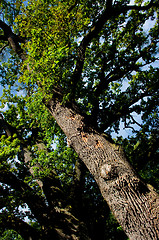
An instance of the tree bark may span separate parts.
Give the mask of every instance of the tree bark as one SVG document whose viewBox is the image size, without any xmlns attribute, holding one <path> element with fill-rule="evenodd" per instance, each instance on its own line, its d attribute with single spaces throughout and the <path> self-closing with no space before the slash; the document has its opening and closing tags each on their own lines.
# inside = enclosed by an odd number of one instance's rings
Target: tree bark
<svg viewBox="0 0 159 240">
<path fill-rule="evenodd" d="M 91 127 L 87 123 L 83 116 L 73 107 L 63 106 L 58 98 L 54 98 L 46 104 L 52 115 L 66 135 L 71 146 L 73 147 L 94 177 L 99 187 L 102 194 L 116 218 L 129 238 L 134 240 L 149 239 L 157 240 L 159 238 L 158 213 L 159 198 L 156 192 L 152 188 L 145 186 L 127 161 L 123 153 L 119 149 L 114 146 L 100 134 Z M 75 89 L 80 78 L 84 62 L 86 48 L 90 43 L 92 39 L 96 37 L 106 22 L 112 15 L 108 9 L 106 9 L 89 33 L 85 36 L 80 45 L 79 50 L 79 54 L 75 70 L 72 78 L 73 80 L 73 88 Z M 3 40 L 8 42 L 15 53 L 17 53 L 22 60 L 27 59 L 19 44 L 21 41 L 4 22 L 0 21 L 0 27 L 3 31 L 5 35 L 0 37 Z M 145 6 L 125 6 L 114 9 L 114 16 L 132 9 L 137 10 L 146 10 L 158 3 L 151 2 Z M 78 239 L 74 236 L 66 238 L 62 234 L 60 239 Z M 107 1 L 108 6 L 112 1 Z M 60 236 L 60 230 L 56 229 L 59 234 Z"/>
<path fill-rule="evenodd" d="M 90 171 L 97 183 L 104 198 L 107 202 L 111 210 L 129 238 L 133 240 L 150 239 L 157 240 L 159 236 L 158 214 L 159 198 L 157 193 L 151 188 L 149 188 L 142 182 L 126 159 L 123 152 L 116 146 L 111 143 L 101 134 L 96 131 L 86 123 L 85 119 L 74 106 L 64 106 L 59 100 L 59 98 L 52 98 L 46 105 L 50 112 L 66 135 L 69 143 L 74 149 Z"/>
</svg>

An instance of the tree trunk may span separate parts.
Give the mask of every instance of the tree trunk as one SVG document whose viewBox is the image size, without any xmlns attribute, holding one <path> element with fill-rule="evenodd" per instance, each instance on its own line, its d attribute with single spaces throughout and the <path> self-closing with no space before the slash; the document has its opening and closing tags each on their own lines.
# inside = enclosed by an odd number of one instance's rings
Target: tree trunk
<svg viewBox="0 0 159 240">
<path fill-rule="evenodd" d="M 75 150 L 81 159 L 85 164 L 93 176 L 97 183 L 104 198 L 128 237 L 133 240 L 149 239 L 154 240 L 159 238 L 158 209 L 159 198 L 156 192 L 152 188 L 145 186 L 127 161 L 123 153 L 119 149 L 114 146 L 100 134 L 87 124 L 83 116 L 73 107 L 69 107 L 63 106 L 58 98 L 54 98 L 46 104 L 52 115 L 66 135 L 69 143 Z M 76 85 L 80 77 L 84 61 L 85 49 L 94 37 L 96 37 L 101 28 L 108 18 L 108 11 L 106 10 L 97 22 L 94 29 L 90 31 L 82 41 L 79 49 L 82 51 L 78 59 L 78 63 L 75 70 L 73 79 L 76 81 L 75 85 Z M 22 60 L 26 59 L 25 55 L 21 49 L 19 44 L 20 40 L 13 34 L 10 27 L 0 20 L 0 26 L 4 33 L 4 40 L 8 40 L 13 50 L 20 56 Z M 146 6 L 141 7 L 136 5 L 133 9 L 144 10 L 152 6 L 153 2 L 152 1 Z M 125 11 L 132 9 L 132 7 L 126 6 Z M 117 9 L 116 14 L 123 11 Z M 61 235 L 61 239 L 68 239 Z M 73 236 L 70 239 L 78 239 Z M 56 228 L 57 232 L 62 232 L 57 229 Z"/>
<path fill-rule="evenodd" d="M 127 161 L 122 151 L 116 146 L 111 143 L 101 134 L 96 131 L 86 123 L 85 119 L 79 112 L 76 107 L 62 105 L 58 98 L 52 98 L 46 105 L 50 112 L 66 135 L 68 139 L 68 143 L 72 146 L 91 173 L 96 181 L 104 198 L 107 202 L 111 210 L 129 238 L 133 240 L 150 239 L 157 240 L 159 236 L 158 235 L 159 227 L 158 222 L 158 214 L 159 198 L 156 192 L 152 189 L 147 187 L 139 178 L 133 169 Z"/>
</svg>

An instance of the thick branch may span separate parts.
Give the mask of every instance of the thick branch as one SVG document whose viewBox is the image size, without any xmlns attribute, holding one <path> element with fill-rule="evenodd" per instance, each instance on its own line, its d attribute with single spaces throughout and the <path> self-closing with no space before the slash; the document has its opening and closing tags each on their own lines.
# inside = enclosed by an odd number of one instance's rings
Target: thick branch
<svg viewBox="0 0 159 240">
<path fill-rule="evenodd" d="M 67 197 L 64 193 L 60 182 L 58 178 L 56 177 L 56 173 L 52 172 L 52 175 L 51 173 L 43 179 L 42 178 L 43 186 L 42 188 L 43 190 L 49 205 L 51 208 L 61 206 L 65 205 L 63 203 L 67 201 Z"/>
<path fill-rule="evenodd" d="M 13 33 L 13 32 L 10 26 L 9 26 L 4 22 L 1 20 L 0 21 L 0 28 L 3 30 L 4 34 L 3 36 L 2 34 L 2 39 L 5 38 L 3 39 L 8 39 L 9 36 L 13 36 L 15 41 L 22 43 L 26 42 L 25 41 L 23 38 Z"/>
<path fill-rule="evenodd" d="M 2 217 L 1 215 L 1 226 L 4 230 L 9 229 L 13 229 L 22 236 L 24 240 L 28 240 L 32 239 L 33 240 L 37 240 L 41 239 L 40 237 L 40 233 L 38 231 L 22 220 L 12 215 L 8 215 L 5 213 Z M 2 215 L 2 213 L 0 214 Z"/>
<path fill-rule="evenodd" d="M 3 35 L 0 35 L 0 40 L 7 41 L 7 37 Z"/>
<path fill-rule="evenodd" d="M 18 135 L 19 135 L 15 128 L 14 128 L 5 121 L 3 116 L 0 112 L 0 122 L 1 130 L 2 128 L 5 132 L 7 136 L 7 137 L 12 136 L 16 133 Z"/>
<path fill-rule="evenodd" d="M 23 60 L 27 59 L 26 58 L 25 54 L 23 52 L 19 43 L 24 42 L 24 39 L 21 38 L 15 34 L 13 32 L 10 26 L 9 26 L 4 22 L 1 20 L 0 21 L 0 27 L 3 31 L 4 32 L 5 42 L 7 39 L 9 43 L 14 52 L 19 55 L 19 57 Z"/>
<path fill-rule="evenodd" d="M 20 193 L 20 196 L 23 201 L 28 204 L 29 207 L 34 215 L 38 220 L 40 222 L 45 221 L 44 217 L 47 212 L 48 211 L 43 198 L 35 194 L 32 188 L 30 187 L 25 183 L 21 180 L 16 177 L 13 173 L 9 172 L 4 169 L 3 169 L 1 170 L 0 171 L 0 181 L 3 183 L 7 184 Z"/>
<path fill-rule="evenodd" d="M 95 24 L 91 29 L 85 36 L 81 42 L 79 47 L 78 50 L 78 56 L 75 70 L 74 70 L 72 78 L 73 89 L 76 89 L 77 84 L 81 76 L 82 71 L 84 63 L 85 56 L 85 52 L 87 47 L 90 43 L 92 40 L 92 39 L 96 37 L 103 27 L 103 26 L 108 19 L 109 19 L 111 15 L 107 8 Z"/>
<path fill-rule="evenodd" d="M 49 176 L 45 177 L 42 179 L 36 179 L 36 181 L 42 190 L 43 190 L 48 202 L 50 206 L 58 206 L 63 200 L 66 196 L 64 198 L 64 193 L 60 182 L 55 171 L 54 172 L 52 171 Z M 32 155 L 31 151 L 28 150 L 27 146 L 28 142 L 25 142 L 16 129 L 6 122 L 3 117 L 1 113 L 0 116 L 0 123 L 1 127 L 5 130 L 7 137 L 12 136 L 15 134 L 17 135 L 21 143 L 21 151 L 19 154 L 20 160 L 24 162 L 28 168 L 30 173 L 33 177 L 35 176 L 34 169 L 36 167 L 41 171 L 43 170 L 41 166 L 37 163 L 32 166 L 31 168 L 30 164 L 32 160 Z M 47 153 L 47 149 L 42 141 L 39 142 L 37 138 L 38 138 L 38 134 L 36 133 L 35 132 L 33 138 L 35 138 L 34 140 L 39 150 L 45 150 Z M 35 131 L 38 131 L 37 127 Z M 27 172 L 25 168 L 24 170 Z"/>
<path fill-rule="evenodd" d="M 12 32 L 10 27 L 0 19 L 0 27 L 3 31 L 6 37 L 9 33 L 11 33 Z"/>
</svg>

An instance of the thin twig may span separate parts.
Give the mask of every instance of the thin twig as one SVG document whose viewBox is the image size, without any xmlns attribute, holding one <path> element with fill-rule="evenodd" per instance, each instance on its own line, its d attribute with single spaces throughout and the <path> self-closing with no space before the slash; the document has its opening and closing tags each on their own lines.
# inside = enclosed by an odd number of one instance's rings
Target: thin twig
<svg viewBox="0 0 159 240">
<path fill-rule="evenodd" d="M 130 117 L 133 121 L 134 123 L 138 125 L 138 126 L 142 128 L 144 126 L 140 124 L 130 115 Z"/>
<path fill-rule="evenodd" d="M 2 52 L 5 48 L 6 46 L 7 48 L 8 44 L 6 44 L 0 49 L 0 53 L 2 53 Z"/>
</svg>

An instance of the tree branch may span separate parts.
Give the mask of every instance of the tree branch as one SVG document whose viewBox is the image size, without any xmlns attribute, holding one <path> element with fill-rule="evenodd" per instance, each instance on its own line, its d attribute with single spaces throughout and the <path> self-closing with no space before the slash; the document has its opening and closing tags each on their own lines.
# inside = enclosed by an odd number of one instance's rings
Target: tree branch
<svg viewBox="0 0 159 240">
<path fill-rule="evenodd" d="M 98 36 L 97 35 L 101 30 L 106 21 L 110 18 L 111 15 L 107 8 L 101 16 L 100 16 L 98 20 L 90 30 L 85 36 L 81 42 L 79 47 L 78 50 L 78 55 L 75 69 L 72 76 L 72 84 L 73 90 L 75 90 L 78 82 L 81 76 L 84 63 L 85 56 L 85 52 L 87 47 L 94 37 Z"/>
<path fill-rule="evenodd" d="M 55 171 L 54 172 L 52 171 L 49 176 L 45 177 L 42 179 L 36 179 L 36 181 L 42 190 L 43 190 L 48 202 L 52 207 L 56 205 L 56 206 L 63 201 L 64 197 L 64 193 L 60 182 Z M 12 136 L 15 134 L 17 135 L 21 143 L 21 152 L 20 152 L 18 157 L 20 158 L 19 160 L 25 163 L 28 168 L 28 169 L 23 168 L 26 173 L 29 168 L 29 171 L 33 177 L 35 176 L 34 169 L 36 167 L 42 171 L 44 171 L 40 165 L 41 164 L 36 163 L 31 168 L 30 164 L 32 159 L 32 152 L 28 150 L 27 146 L 29 145 L 28 143 L 29 139 L 26 143 L 24 140 L 19 134 L 15 128 L 14 128 L 4 120 L 3 116 L 0 112 L 0 123 L 1 127 L 5 130 L 7 137 Z M 39 150 L 47 150 L 43 142 L 37 140 L 38 134 L 36 133 L 37 134 L 34 133 L 34 141 Z M 65 198 L 66 200 L 66 195 Z"/>
<path fill-rule="evenodd" d="M 24 39 L 20 38 L 18 35 L 14 34 L 10 26 L 9 26 L 4 22 L 1 20 L 0 21 L 0 27 L 3 31 L 4 32 L 5 40 L 9 40 L 8 41 L 11 47 L 14 51 L 14 52 L 18 54 L 21 59 L 24 60 L 26 59 L 26 57 L 22 49 L 21 50 L 21 45 L 20 47 L 19 43 L 24 42 Z"/>
<path fill-rule="evenodd" d="M 78 55 L 75 69 L 72 76 L 72 81 L 71 81 L 73 92 L 72 90 L 73 94 L 74 95 L 77 84 L 80 79 L 82 72 L 83 67 L 85 58 L 85 52 L 88 45 L 89 45 L 93 38 L 95 38 L 99 33 L 102 29 L 105 23 L 113 16 L 117 16 L 122 13 L 124 13 L 128 11 L 133 9 L 136 10 L 147 10 L 154 6 L 158 5 L 156 2 L 155 4 L 153 0 L 146 6 L 138 6 L 134 5 L 126 6 L 111 6 L 111 0 L 107 0 L 107 4 L 109 7 L 104 10 L 104 11 L 98 19 L 98 20 L 90 30 L 84 37 L 80 44 L 79 48 L 78 49 Z M 110 10 L 110 5 L 112 9 L 112 11 L 110 11 Z"/>
<path fill-rule="evenodd" d="M 137 56 L 132 56 L 127 58 L 124 66 L 124 69 L 121 69 L 120 66 L 118 66 L 113 70 L 106 76 L 105 77 L 104 70 L 104 60 L 103 62 L 103 66 L 101 70 L 100 79 L 100 81 L 98 85 L 94 87 L 93 91 L 96 98 L 99 97 L 99 96 L 102 92 L 108 88 L 109 83 L 116 81 L 123 77 L 131 71 L 138 71 L 140 68 L 141 67 L 145 66 L 150 63 L 153 62 L 154 62 L 154 60 L 148 63 L 137 65 L 135 64 L 139 59 L 143 57 L 145 52 L 145 48 L 141 50 L 140 50 Z M 152 44 L 151 44 L 147 47 L 147 51 L 151 52 L 150 51 L 152 47 Z M 157 61 L 157 58 L 156 59 Z"/>
<path fill-rule="evenodd" d="M 7 137 L 12 136 L 16 133 L 18 137 L 19 135 L 15 128 L 14 128 L 5 121 L 3 116 L 0 112 L 0 122 L 1 130 L 2 128 L 5 132 L 7 136 Z M 22 140 L 21 138 L 20 140 Z"/>
<path fill-rule="evenodd" d="M 9 26 L 4 22 L 0 19 L 0 27 L 3 31 L 5 36 L 6 36 L 10 33 L 12 33 L 12 31 L 10 27 L 11 26 Z"/>
<path fill-rule="evenodd" d="M 126 11 L 131 10 L 147 10 L 151 8 L 152 7 L 158 7 L 159 5 L 159 4 L 156 0 L 156 2 L 153 0 L 151 0 L 150 3 L 146 4 L 148 5 L 143 6 L 129 5 L 128 5 L 125 7 L 124 7 Z"/>
<path fill-rule="evenodd" d="M 2 53 L 2 51 L 9 45 L 7 44 L 6 44 L 0 49 L 0 53 Z"/>
<path fill-rule="evenodd" d="M 28 239 L 37 240 L 41 239 L 39 231 L 35 229 L 25 222 L 17 217 L 10 215 L 6 213 L 5 214 L 1 213 L 1 226 L 4 230 L 9 229 L 13 229 L 22 236 L 24 240 L 30 240 Z"/>
<path fill-rule="evenodd" d="M 143 126 L 143 125 L 138 123 L 133 117 L 130 113 L 130 117 L 133 121 L 133 123 L 137 124 L 141 129 Z"/>
<path fill-rule="evenodd" d="M 41 222 L 45 220 L 44 215 L 46 214 L 47 217 L 48 211 L 47 207 L 44 200 L 44 199 L 36 194 L 35 193 L 31 187 L 30 187 L 25 183 L 21 180 L 17 178 L 14 174 L 8 171 L 3 168 L 3 169 L 0 170 L 0 181 L 10 186 L 14 189 L 20 193 L 19 195 L 22 200 L 23 201 L 28 204 L 28 205 L 32 212 L 35 217 L 36 218 L 37 218 L 39 222 Z"/>
<path fill-rule="evenodd" d="M 112 106 L 111 107 L 111 113 L 109 112 L 109 108 L 104 110 L 103 114 L 102 114 L 101 118 L 105 118 L 106 115 L 108 118 L 107 122 L 101 125 L 100 127 L 100 131 L 104 131 L 105 130 L 115 122 L 124 116 L 125 116 L 135 111 L 133 107 L 130 107 L 139 101 L 141 99 L 147 96 L 148 96 L 148 92 L 144 92 L 140 94 L 139 94 L 135 97 L 129 98 L 128 104 L 127 105 L 125 100 L 125 106 L 124 104 L 121 110 L 120 110 L 119 106 L 114 105 Z M 121 94 L 126 94 L 126 92 Z"/>
<path fill-rule="evenodd" d="M 0 40 L 7 41 L 7 37 L 3 35 L 0 35 Z"/>
</svg>

